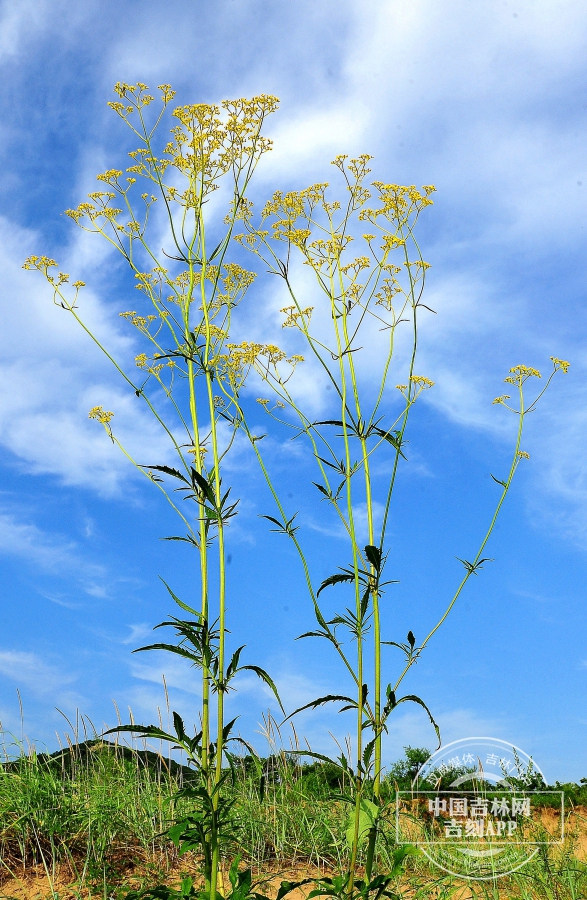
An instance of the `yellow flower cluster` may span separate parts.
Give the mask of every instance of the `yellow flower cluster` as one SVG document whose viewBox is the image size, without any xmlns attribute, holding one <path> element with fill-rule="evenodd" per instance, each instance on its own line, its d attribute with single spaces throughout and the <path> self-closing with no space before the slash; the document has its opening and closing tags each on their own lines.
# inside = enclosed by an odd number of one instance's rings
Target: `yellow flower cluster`
<svg viewBox="0 0 587 900">
<path fill-rule="evenodd" d="M 554 365 L 555 369 L 563 371 L 563 373 L 567 373 L 570 366 L 570 362 L 554 357 L 550 357 L 550 358 Z"/>
<path fill-rule="evenodd" d="M 362 256 L 345 265 L 340 267 L 341 272 L 351 278 L 355 278 L 361 270 L 371 267 L 371 262 L 368 257 Z"/>
<path fill-rule="evenodd" d="M 106 425 L 110 422 L 114 415 L 114 413 L 110 411 L 104 411 L 103 406 L 97 406 L 92 408 L 89 412 L 88 417 L 96 420 L 102 424 Z"/>
<path fill-rule="evenodd" d="M 522 365 L 514 366 L 509 370 L 510 374 L 504 379 L 504 382 L 521 386 L 528 378 L 533 377 L 542 378 L 541 373 L 536 369 Z"/>
<path fill-rule="evenodd" d="M 421 389 L 428 389 L 435 385 L 433 384 L 435 382 L 424 376 L 411 376 L 410 381 L 417 387 Z"/>
<path fill-rule="evenodd" d="M 435 383 L 430 379 L 424 376 L 413 375 L 408 378 L 415 390 L 411 398 L 408 395 L 408 384 L 397 384 L 396 389 L 400 391 L 406 398 L 414 402 L 419 394 L 424 390 L 430 389 Z"/>
<path fill-rule="evenodd" d="M 52 267 L 57 267 L 58 265 L 55 260 L 46 256 L 38 256 L 32 255 L 27 258 L 22 266 L 23 269 L 30 270 L 36 269 L 42 272 L 48 278 L 48 270 Z"/>
<path fill-rule="evenodd" d="M 120 313 L 119 316 L 124 318 L 131 322 L 137 328 L 144 333 L 146 333 L 150 324 L 154 321 L 158 319 L 158 316 L 152 314 L 145 316 L 138 315 L 135 311 L 129 311 Z"/>
<path fill-rule="evenodd" d="M 286 320 L 282 323 L 282 327 L 300 327 L 299 322 L 300 318 L 306 317 L 309 321 L 314 307 L 307 307 L 306 309 L 300 310 L 294 305 L 280 309 L 280 311 L 286 315 Z"/>
<path fill-rule="evenodd" d="M 415 185 L 386 184 L 380 181 L 376 181 L 372 183 L 378 192 L 382 206 L 377 209 L 364 209 L 360 215 L 361 219 L 375 222 L 378 217 L 383 216 L 398 222 L 405 222 L 412 213 L 420 211 L 434 202 L 429 197 L 437 189 L 432 185 L 426 185 L 422 187 L 423 193 L 417 189 Z"/>
<path fill-rule="evenodd" d="M 139 174 L 154 177 L 154 168 L 163 173 L 170 164 L 187 177 L 190 185 L 184 193 L 178 196 L 174 190 L 170 195 L 186 206 L 198 207 L 205 195 L 216 188 L 216 178 L 233 168 L 242 171 L 244 167 L 272 148 L 272 142 L 259 134 L 265 117 L 278 108 L 278 99 L 270 95 L 259 95 L 249 100 L 244 98 L 222 102 L 225 120 L 220 117 L 221 108 L 214 104 L 195 104 L 177 107 L 172 114 L 179 121 L 179 125 L 172 129 L 172 139 L 165 148 L 167 159 L 155 160 L 146 157 L 132 169 Z M 240 217 L 246 217 L 248 207 L 244 207 L 239 210 Z"/>
<path fill-rule="evenodd" d="M 403 288 L 397 279 L 393 277 L 391 278 L 384 278 L 379 291 L 375 293 L 376 304 L 381 305 L 389 311 L 391 311 L 393 307 L 393 299 L 396 294 L 403 293 Z M 397 266 L 397 272 L 401 271 Z"/>
</svg>

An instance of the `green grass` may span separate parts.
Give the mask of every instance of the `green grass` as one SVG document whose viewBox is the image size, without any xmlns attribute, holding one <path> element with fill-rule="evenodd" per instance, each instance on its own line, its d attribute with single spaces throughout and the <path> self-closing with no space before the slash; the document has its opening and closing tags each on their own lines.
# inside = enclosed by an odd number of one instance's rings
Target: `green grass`
<svg viewBox="0 0 587 900">
<path fill-rule="evenodd" d="M 155 753 L 90 741 L 50 756 L 23 751 L 0 767 L 0 857 L 4 882 L 15 876 L 24 881 L 31 871 L 44 872 L 53 886 L 53 897 L 117 897 L 138 884 L 177 877 L 180 871 L 194 871 L 199 861 L 188 854 L 179 861 L 174 845 L 162 834 L 172 820 L 189 809 L 173 796 L 193 775 L 186 767 Z M 349 863 L 345 835 L 348 813 L 343 804 L 331 799 L 333 791 L 340 790 L 341 769 L 323 764 L 299 765 L 282 752 L 259 762 L 248 758 L 237 765 L 230 791 L 234 804 L 233 827 L 224 842 L 225 859 L 238 854 L 257 872 L 341 870 Z M 564 848 L 548 847 L 518 874 L 493 884 L 485 883 L 469 886 L 431 866 L 423 855 L 410 860 L 401 884 L 401 895 L 412 898 L 501 897 L 568 900 L 587 897 L 587 866 L 574 854 L 579 834 L 569 835 Z M 393 846 L 393 830 L 390 822 L 378 847 L 379 866 L 384 871 Z M 575 786 L 579 799 L 583 798 L 584 786 Z M 396 785 L 386 784 L 390 796 Z M 64 892 L 66 881 L 73 885 Z"/>
</svg>

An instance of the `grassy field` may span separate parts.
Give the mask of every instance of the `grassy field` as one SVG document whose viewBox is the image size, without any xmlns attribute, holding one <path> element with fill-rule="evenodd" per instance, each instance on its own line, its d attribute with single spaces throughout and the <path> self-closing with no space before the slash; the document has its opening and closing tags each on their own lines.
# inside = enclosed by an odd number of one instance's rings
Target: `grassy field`
<svg viewBox="0 0 587 900">
<path fill-rule="evenodd" d="M 186 767 L 155 753 L 90 741 L 48 757 L 25 751 L 5 759 L 0 772 L 0 898 L 122 898 L 128 890 L 159 882 L 176 883 L 181 874 L 197 874 L 199 860 L 191 853 L 179 858 L 173 844 L 162 835 L 171 820 L 181 814 L 183 801 L 174 795 L 195 776 Z M 341 771 L 326 764 L 297 765 L 283 753 L 259 761 L 245 757 L 236 768 L 230 790 L 234 803 L 231 833 L 224 836 L 225 862 L 240 854 L 243 865 L 252 867 L 255 877 L 268 880 L 262 892 L 273 893 L 281 878 L 296 879 L 342 870 L 349 861 L 345 834 L 347 811 L 331 795 L 340 788 Z M 587 898 L 587 784 L 565 786 L 568 802 L 565 846 L 546 847 L 517 874 L 491 882 L 468 883 L 441 872 L 421 854 L 411 857 L 395 889 L 405 898 L 553 898 L 559 900 Z M 379 870 L 386 871 L 394 847 L 393 806 L 390 802 L 388 820 L 377 847 Z M 385 788 L 390 801 L 407 776 L 405 764 L 398 764 L 386 780 Z"/>
</svg>

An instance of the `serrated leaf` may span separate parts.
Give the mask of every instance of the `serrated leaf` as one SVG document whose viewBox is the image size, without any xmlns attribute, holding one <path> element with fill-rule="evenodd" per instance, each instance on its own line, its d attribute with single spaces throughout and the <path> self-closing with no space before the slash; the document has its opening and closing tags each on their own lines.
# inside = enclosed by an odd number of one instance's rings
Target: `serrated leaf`
<svg viewBox="0 0 587 900">
<path fill-rule="evenodd" d="M 189 480 L 178 470 L 172 467 L 167 466 L 153 465 L 149 466 L 145 465 L 140 465 L 139 467 L 144 469 L 149 470 L 159 471 L 169 475 L 180 480 L 189 486 L 190 484 Z"/>
<path fill-rule="evenodd" d="M 300 712 L 308 709 L 312 709 L 330 702 L 345 702 L 353 705 L 356 709 L 356 701 L 349 697 L 342 695 L 326 695 L 300 707 L 286 717 L 286 720 L 289 719 Z"/>
<path fill-rule="evenodd" d="M 366 557 L 375 570 L 379 573 L 381 566 L 381 559 L 382 557 L 380 548 L 376 546 L 372 545 L 368 545 L 364 548 Z"/>
<path fill-rule="evenodd" d="M 404 702 L 412 702 L 421 706 L 426 712 L 434 728 L 439 742 L 438 746 L 440 747 L 441 741 L 441 735 L 439 727 L 426 703 L 422 699 L 415 695 L 406 695 L 398 700 L 395 704 L 395 707 Z"/>
<path fill-rule="evenodd" d="M 283 713 L 285 713 L 277 688 L 273 681 L 266 671 L 258 666 L 254 665 L 246 665 L 239 668 L 238 671 L 248 670 L 253 672 L 263 681 L 267 684 L 274 694 Z"/>
<path fill-rule="evenodd" d="M 195 610 L 180 600 L 167 583 L 162 577 L 161 579 L 160 579 L 176 604 L 186 611 L 194 615 L 201 620 L 203 618 L 201 613 Z"/>
<path fill-rule="evenodd" d="M 324 580 L 316 593 L 318 597 L 322 590 L 329 586 L 339 583 L 346 582 L 354 582 L 355 576 L 351 574 L 343 573 L 338 573 L 331 576 Z"/>
<path fill-rule="evenodd" d="M 213 491 L 209 483 L 196 469 L 192 468 L 191 471 L 193 481 L 195 482 L 203 495 L 210 504 L 215 508 L 216 506 L 216 499 Z"/>
<path fill-rule="evenodd" d="M 194 538 L 188 535 L 186 536 L 166 536 L 159 539 L 169 541 L 178 541 L 185 542 L 189 543 L 197 548 L 199 547 L 198 541 Z"/>
<path fill-rule="evenodd" d="M 182 742 L 186 737 L 183 719 L 176 711 L 173 711 L 173 720 L 174 726 L 178 739 Z"/>
</svg>

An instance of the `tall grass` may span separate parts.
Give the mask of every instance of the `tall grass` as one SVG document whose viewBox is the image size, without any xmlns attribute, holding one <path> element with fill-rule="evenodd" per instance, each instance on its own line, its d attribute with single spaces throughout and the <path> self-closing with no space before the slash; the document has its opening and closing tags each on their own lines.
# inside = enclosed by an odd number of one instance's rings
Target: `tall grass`
<svg viewBox="0 0 587 900">
<path fill-rule="evenodd" d="M 95 740 L 48 757 L 33 751 L 6 758 L 0 771 L 0 854 L 3 882 L 27 884 L 27 873 L 36 868 L 46 872 L 50 884 L 70 882 L 82 897 L 84 891 L 116 896 L 136 885 L 199 869 L 198 854 L 189 853 L 179 860 L 176 847 L 163 832 L 173 819 L 188 812 L 192 801 L 176 794 L 194 774 L 158 753 L 136 750 Z M 262 760 L 244 756 L 236 767 L 229 794 L 235 802 L 232 834 L 224 839 L 221 870 L 236 850 L 259 873 L 267 876 L 283 870 L 315 877 L 347 867 L 351 852 L 345 835 L 347 815 L 343 803 L 332 799 L 333 793 L 343 788 L 344 772 L 320 763 L 302 765 L 290 754 L 270 744 L 271 755 Z M 587 823 L 574 814 L 564 847 L 546 847 L 520 872 L 494 883 L 470 885 L 431 866 L 424 856 L 409 858 L 405 874 L 396 883 L 402 897 L 500 897 L 571 900 L 587 896 L 587 866 L 575 854 L 579 832 Z M 392 865 L 394 821 L 383 820 L 376 858 L 382 869 Z M 383 780 L 382 790 L 392 792 L 395 786 Z M 366 864 L 364 852 L 358 862 Z"/>
</svg>

